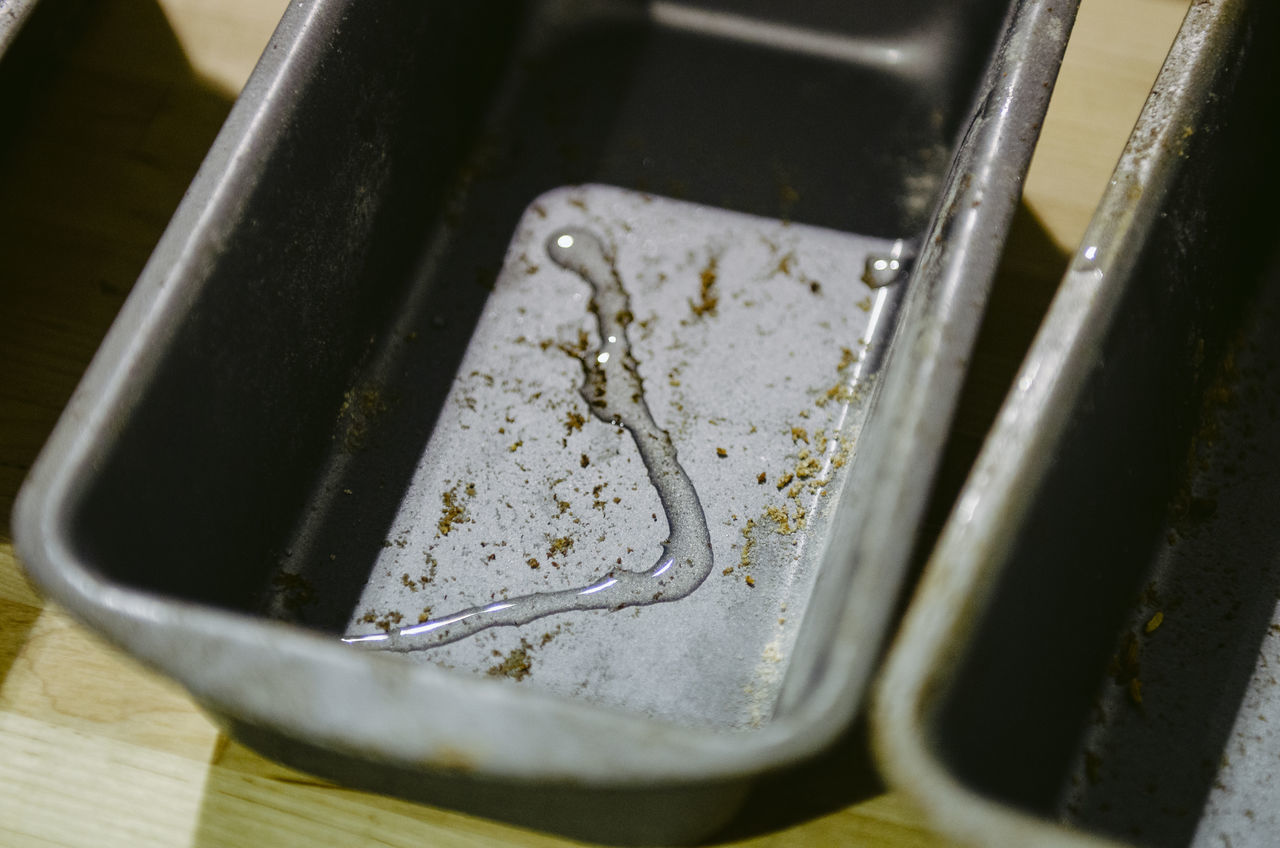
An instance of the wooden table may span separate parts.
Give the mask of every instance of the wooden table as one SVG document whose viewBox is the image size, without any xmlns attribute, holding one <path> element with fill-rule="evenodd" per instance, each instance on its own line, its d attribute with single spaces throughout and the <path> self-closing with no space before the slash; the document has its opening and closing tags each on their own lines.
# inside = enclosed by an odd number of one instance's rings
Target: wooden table
<svg viewBox="0 0 1280 848">
<path fill-rule="evenodd" d="M 38 597 L 23 579 L 11 545 L 8 517 L 18 486 L 168 220 L 287 0 L 106 0 L 79 4 L 75 25 L 43 42 L 49 58 L 40 77 L 15 83 L 0 76 L 0 845 L 168 846 L 323 845 L 557 845 L 564 840 L 450 812 L 343 789 L 263 760 L 222 735 L 178 687 L 138 667 Z M 1084 0 L 1032 169 L 948 454 L 933 524 L 940 522 L 1085 225 L 1186 7 L 1186 0 Z M 880 784 L 862 743 L 826 761 L 815 784 L 764 784 L 752 807 L 770 811 L 743 818 L 725 844 L 943 846 L 905 796 Z M 44 6 L 75 6 L 74 0 L 43 0 Z"/>
</svg>

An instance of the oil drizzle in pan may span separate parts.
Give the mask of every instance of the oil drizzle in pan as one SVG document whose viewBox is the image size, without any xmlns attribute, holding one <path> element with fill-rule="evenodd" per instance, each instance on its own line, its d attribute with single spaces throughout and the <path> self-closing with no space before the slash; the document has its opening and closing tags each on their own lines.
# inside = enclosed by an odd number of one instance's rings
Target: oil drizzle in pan
<svg viewBox="0 0 1280 848">
<path fill-rule="evenodd" d="M 630 348 L 626 330 L 632 319 L 628 297 L 609 251 L 599 236 L 583 228 L 565 228 L 551 234 L 545 246 L 555 264 L 582 277 L 594 290 L 588 307 L 596 318 L 601 345 L 583 356 L 584 379 L 580 392 L 596 419 L 627 428 L 660 499 L 670 533 L 655 564 L 644 572 L 613 568 L 588 586 L 529 594 L 463 610 L 396 631 L 343 638 L 345 642 L 371 648 L 395 651 L 413 651 L 451 643 L 492 627 L 521 625 L 549 615 L 578 610 L 614 609 L 677 600 L 690 594 L 705 581 L 713 566 L 710 536 L 699 497 L 679 461 L 669 434 L 657 425 L 644 399 L 643 384 Z"/>
</svg>

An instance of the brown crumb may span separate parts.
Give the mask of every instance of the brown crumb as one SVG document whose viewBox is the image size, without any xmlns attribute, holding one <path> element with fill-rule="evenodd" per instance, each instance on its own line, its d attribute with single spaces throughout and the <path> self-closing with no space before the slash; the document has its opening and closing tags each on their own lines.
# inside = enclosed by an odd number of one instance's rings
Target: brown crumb
<svg viewBox="0 0 1280 848">
<path fill-rule="evenodd" d="M 766 516 L 772 520 L 778 527 L 778 532 L 783 535 L 790 535 L 803 526 L 803 511 L 797 508 L 796 524 L 791 524 L 791 518 L 786 511 L 774 506 L 768 506 L 765 511 Z"/>
<path fill-rule="evenodd" d="M 566 536 L 551 540 L 547 555 L 549 557 L 566 554 L 573 546 L 573 541 L 571 537 Z"/>
<path fill-rule="evenodd" d="M 531 660 L 528 653 L 532 647 L 528 641 L 522 638 L 520 647 L 514 649 L 508 653 L 504 659 L 487 670 L 488 676 L 501 677 L 506 677 L 520 682 L 531 673 Z"/>
<path fill-rule="evenodd" d="M 799 427 L 792 427 L 790 432 L 793 442 L 802 441 L 807 444 L 809 443 L 809 436 L 805 428 Z"/>
<path fill-rule="evenodd" d="M 762 484 L 766 483 L 767 479 L 767 474 L 762 471 L 757 477 L 757 483 Z"/>
<path fill-rule="evenodd" d="M 376 419 L 388 410 L 388 406 L 379 388 L 369 387 L 358 390 L 354 389 L 345 393 L 339 412 L 339 419 L 347 422 L 343 440 L 344 448 L 349 452 L 357 452 L 367 446 L 368 434 Z"/>
<path fill-rule="evenodd" d="M 715 289 L 715 285 L 717 277 L 717 258 L 713 255 L 699 275 L 700 280 L 699 301 L 689 300 L 691 309 L 695 316 L 700 318 L 707 314 L 715 315 L 718 302 L 718 295 Z"/>
<path fill-rule="evenodd" d="M 389 611 L 384 614 L 380 614 L 372 610 L 365 613 L 358 621 L 362 623 L 372 624 L 385 632 L 391 632 L 403 619 L 402 613 L 395 611 Z"/>
<path fill-rule="evenodd" d="M 715 451 L 719 458 L 726 458 L 728 454 L 726 450 L 722 447 L 716 447 Z"/>
<path fill-rule="evenodd" d="M 794 474 L 790 472 L 785 472 L 776 484 L 776 489 L 780 491 L 786 487 L 794 478 Z"/>
<path fill-rule="evenodd" d="M 1164 615 L 1162 611 L 1156 611 L 1148 620 L 1144 627 L 1144 631 L 1146 634 L 1150 634 L 1160 627 L 1164 619 Z"/>
<path fill-rule="evenodd" d="M 748 586 L 754 588 L 755 584 L 755 581 L 753 577 L 749 575 L 744 576 L 744 580 Z"/>
<path fill-rule="evenodd" d="M 581 430 L 585 421 L 585 417 L 576 411 L 571 411 L 567 413 L 565 422 L 566 430 L 566 435 L 570 434 L 575 430 Z"/>
<path fill-rule="evenodd" d="M 590 465 L 590 460 L 588 456 L 584 452 L 580 457 L 580 467 L 585 468 Z"/>
<path fill-rule="evenodd" d="M 790 276 L 792 269 L 792 263 L 796 258 L 793 251 L 790 251 L 782 256 L 771 275 L 776 274 L 781 274 L 785 276 Z"/>
<path fill-rule="evenodd" d="M 739 565 L 744 568 L 751 565 L 751 556 L 755 543 L 754 531 L 757 526 L 753 519 L 748 519 L 741 532 L 745 541 L 740 556 Z M 733 569 L 729 569 L 724 573 L 728 573 Z"/>
<path fill-rule="evenodd" d="M 457 486 L 443 492 L 441 497 L 443 506 L 441 516 L 437 525 L 439 534 L 446 537 L 456 523 L 464 523 L 470 521 L 466 514 L 465 508 L 458 502 L 457 493 Z"/>
<path fill-rule="evenodd" d="M 853 400 L 855 396 L 854 390 L 850 386 L 840 383 L 829 388 L 815 401 L 815 405 L 823 407 L 829 402 L 834 400 L 842 403 Z"/>
<path fill-rule="evenodd" d="M 527 563 L 531 569 L 539 569 L 540 565 L 539 561 L 535 558 L 532 557 L 527 560 Z"/>
<path fill-rule="evenodd" d="M 816 458 L 809 456 L 807 451 L 801 453 L 800 457 L 794 472 L 795 476 L 801 479 L 807 479 L 820 471 L 821 467 L 819 462 Z"/>
</svg>

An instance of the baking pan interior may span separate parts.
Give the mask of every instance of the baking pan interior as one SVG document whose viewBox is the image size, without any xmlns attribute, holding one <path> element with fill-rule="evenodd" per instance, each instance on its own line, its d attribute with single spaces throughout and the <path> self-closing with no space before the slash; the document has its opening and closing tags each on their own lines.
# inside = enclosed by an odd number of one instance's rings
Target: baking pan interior
<svg viewBox="0 0 1280 848">
<path fill-rule="evenodd" d="M 892 285 L 842 303 L 871 255 L 886 256 L 923 233 L 1008 6 L 1007 2 L 766 3 L 318 4 L 337 20 L 322 50 L 299 50 L 259 106 L 240 161 L 253 169 L 233 204 L 219 204 L 218 239 L 181 256 L 153 373 L 112 423 L 112 438 L 74 505 L 72 547 L 107 579 L 160 596 L 293 623 L 337 637 L 364 628 L 373 634 L 489 600 L 450 594 L 431 543 L 476 530 L 466 569 L 500 559 L 523 579 L 557 574 L 595 538 L 595 528 L 520 537 L 518 522 L 469 499 L 539 487 L 543 504 L 573 503 L 566 520 L 607 520 L 628 478 L 602 477 L 593 485 L 557 489 L 542 466 L 520 479 L 482 474 L 532 447 L 519 430 L 527 414 L 546 445 L 562 437 L 564 473 L 592 473 L 631 448 L 619 429 L 575 413 L 582 368 L 560 350 L 579 343 L 564 314 L 588 332 L 578 357 L 598 342 L 584 302 L 536 296 L 491 320 L 486 309 L 523 272 L 587 289 L 547 253 L 548 211 L 610 242 L 626 285 L 691 286 L 667 297 L 682 311 L 657 318 L 695 333 L 751 297 L 751 284 L 791 285 L 775 296 L 777 315 L 824 296 L 864 327 L 873 306 L 884 314 L 875 338 L 813 336 L 812 352 L 830 386 L 847 354 L 875 363 L 892 329 Z M 717 442 L 704 434 L 717 415 L 686 387 L 692 425 L 678 426 L 679 385 L 736 373 L 706 340 L 681 364 L 643 373 L 648 401 L 695 481 L 734 472 L 750 490 L 786 495 L 783 480 L 820 438 L 802 414 L 782 439 L 778 463 L 764 467 L 745 440 Z M 506 407 L 478 398 L 483 420 L 472 421 L 475 478 L 455 475 L 432 491 L 418 478 L 428 446 L 467 398 L 460 381 L 521 379 L 522 364 L 505 374 L 460 371 L 484 334 L 571 367 L 560 407 L 530 390 Z M 804 618 L 803 590 L 771 590 L 762 574 L 737 569 L 750 516 L 707 512 L 713 536 L 728 540 L 712 574 L 744 598 L 767 597 L 775 604 L 759 616 L 751 662 L 768 655 L 774 628 Z M 536 633 L 506 629 L 486 633 L 477 670 L 523 680 L 543 639 L 584 646 L 573 615 L 549 617 Z M 639 665 L 664 662 L 661 644 L 683 644 L 677 659 L 706 654 L 720 665 L 737 661 L 716 619 L 660 626 L 660 606 L 650 607 Z M 821 280 L 785 247 L 795 233 L 800 247 L 830 242 L 846 262 Z M 745 396 L 767 413 L 789 378 L 782 368 L 775 386 L 721 381 L 712 398 Z M 736 290 L 724 269 L 748 240 L 771 264 Z M 693 722 L 739 725 L 753 716 L 710 704 Z M 584 428 L 622 444 L 613 452 L 566 444 Z M 613 699 L 620 706 L 659 712 L 677 693 L 649 705 L 632 687 Z M 515 329 L 525 308 L 538 309 L 559 333 Z M 578 586 L 590 586 L 608 563 L 583 562 Z M 412 594 L 414 609 L 378 605 L 394 590 Z M 626 260 L 656 256 L 649 284 Z M 646 314 L 637 308 L 630 334 L 639 356 Z M 662 541 L 661 510 L 640 510 Z M 523 255 L 509 248 L 522 232 L 529 240 Z M 621 649 L 636 640 L 619 635 L 604 644 Z M 413 514 L 427 535 L 404 532 Z M 802 326 L 786 326 L 804 353 Z M 707 687 L 690 675 L 687 690 Z"/>
<path fill-rule="evenodd" d="M 1089 832 L 1151 845 L 1271 845 L 1280 822 L 1275 792 L 1280 702 L 1276 687 L 1277 600 L 1280 596 L 1280 476 L 1280 220 L 1274 210 L 1280 171 L 1275 160 L 1275 63 L 1265 46 L 1277 34 L 1275 14 L 1224 3 L 1242 36 L 1230 49 L 1200 57 L 1220 67 L 1221 78 L 1202 115 L 1179 126 L 1179 144 L 1150 150 L 1152 172 L 1171 169 L 1177 174 L 1161 214 L 1126 247 L 1139 251 L 1132 274 L 1113 283 L 1126 287 L 1116 320 L 1095 360 L 1046 477 L 1033 494 L 1029 515 L 1005 554 L 1001 575 L 936 717 L 936 753 L 957 778 L 988 797 Z"/>
</svg>

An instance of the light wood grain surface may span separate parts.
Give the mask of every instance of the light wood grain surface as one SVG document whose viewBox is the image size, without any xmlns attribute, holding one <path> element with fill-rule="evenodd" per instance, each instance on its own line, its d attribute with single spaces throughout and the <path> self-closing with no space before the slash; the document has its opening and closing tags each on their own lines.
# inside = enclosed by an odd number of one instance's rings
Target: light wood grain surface
<svg viewBox="0 0 1280 848">
<path fill-rule="evenodd" d="M 49 54 L 34 79 L 0 84 L 0 846 L 51 846 L 439 845 L 446 846 L 561 845 L 564 840 L 446 811 L 343 789 L 268 762 L 225 738 L 178 687 L 140 668 L 39 598 L 26 583 L 13 553 L 8 517 L 17 488 L 152 248 L 286 4 L 285 0 L 123 0 L 83 3 L 43 0 L 75 11 L 76 23 L 41 46 Z M 958 484 L 1100 193 L 1184 12 L 1186 0 L 1084 0 L 1037 152 L 994 300 L 995 315 L 984 328 L 947 463 L 935 523 Z M 723 844 L 762 846 L 819 845 L 944 846 L 902 793 L 884 790 L 858 742 L 825 763 L 818 784 L 766 783 L 752 800 L 775 814 L 746 817 Z"/>
</svg>

